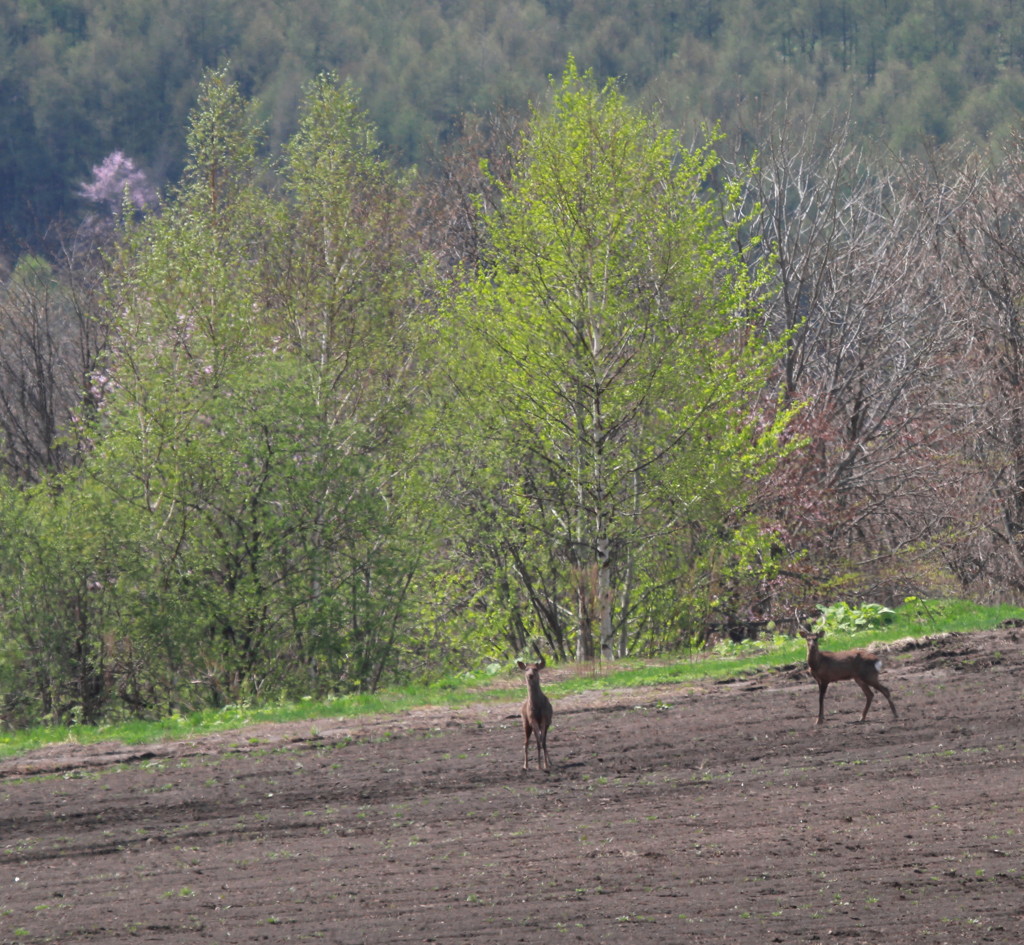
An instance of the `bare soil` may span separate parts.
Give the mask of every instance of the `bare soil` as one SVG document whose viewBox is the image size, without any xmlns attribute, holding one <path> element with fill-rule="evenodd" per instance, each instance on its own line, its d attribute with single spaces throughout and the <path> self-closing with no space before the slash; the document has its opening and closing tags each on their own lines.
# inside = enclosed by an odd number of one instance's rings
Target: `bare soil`
<svg viewBox="0 0 1024 945">
<path fill-rule="evenodd" d="M 459 943 L 873 943 L 1024 943 L 1024 630 L 1007 628 L 893 648 L 883 673 L 901 716 L 895 721 L 881 698 L 861 725 L 862 694 L 850 681 L 829 689 L 824 727 L 816 728 L 817 688 L 802 666 L 712 685 L 595 693 L 555 701 L 551 773 L 523 771 L 517 690 L 505 702 L 456 711 L 436 709 L 364 721 L 342 720 L 275 726 L 143 748 L 61 745 L 0 763 L 0 941 L 32 943 L 206 942 Z"/>
</svg>

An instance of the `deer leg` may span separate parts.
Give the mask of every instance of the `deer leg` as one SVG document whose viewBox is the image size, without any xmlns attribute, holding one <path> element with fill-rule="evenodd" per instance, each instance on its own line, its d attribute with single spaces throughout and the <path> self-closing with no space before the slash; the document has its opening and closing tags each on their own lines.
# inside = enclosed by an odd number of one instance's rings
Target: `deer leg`
<svg viewBox="0 0 1024 945">
<path fill-rule="evenodd" d="M 861 722 L 865 721 L 867 715 L 874 696 L 872 689 L 866 681 L 859 679 L 856 680 L 866 697 L 866 703 L 862 715 Z"/>
<path fill-rule="evenodd" d="M 538 732 L 538 765 L 542 767 L 544 771 L 549 771 L 550 767 L 546 743 L 547 735 L 547 729 L 546 727 Z M 543 763 L 541 763 L 541 752 L 543 749 Z"/>
<path fill-rule="evenodd" d="M 523 770 L 528 770 L 529 764 L 529 746 L 531 734 L 531 727 L 528 721 L 524 720 L 524 759 Z"/>
<path fill-rule="evenodd" d="M 824 703 L 826 691 L 829 685 L 828 681 L 819 681 L 819 711 L 816 725 L 822 725 L 824 721 Z"/>
<path fill-rule="evenodd" d="M 898 718 L 897 712 L 894 704 L 891 698 L 890 691 L 889 689 L 879 682 L 871 683 L 877 691 L 878 690 L 887 700 L 894 718 Z"/>
</svg>

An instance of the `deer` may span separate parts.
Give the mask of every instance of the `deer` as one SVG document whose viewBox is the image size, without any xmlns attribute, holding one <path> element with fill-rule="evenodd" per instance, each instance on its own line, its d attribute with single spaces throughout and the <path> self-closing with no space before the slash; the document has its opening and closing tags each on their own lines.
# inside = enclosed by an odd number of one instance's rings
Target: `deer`
<svg viewBox="0 0 1024 945">
<path fill-rule="evenodd" d="M 553 710 L 551 702 L 541 690 L 540 683 L 540 672 L 546 665 L 543 655 L 537 647 L 538 662 L 527 664 L 517 659 L 517 666 L 523 672 L 527 688 L 527 696 L 521 707 L 524 735 L 524 757 L 523 770 L 529 770 L 529 745 L 532 734 L 536 739 L 538 766 L 546 772 L 550 771 L 547 747 L 547 733 L 553 719 Z"/>
<path fill-rule="evenodd" d="M 824 702 L 826 691 L 830 683 L 852 679 L 859 685 L 867 698 L 860 721 L 864 723 L 874 696 L 873 689 L 881 693 L 887 700 L 894 718 L 898 717 L 889 689 L 879 681 L 879 672 L 883 661 L 868 650 L 855 650 L 840 652 L 822 652 L 817 645 L 824 632 L 814 632 L 809 629 L 801 632 L 807 644 L 808 666 L 811 674 L 819 685 L 819 711 L 816 725 L 822 725 L 824 721 Z"/>
</svg>

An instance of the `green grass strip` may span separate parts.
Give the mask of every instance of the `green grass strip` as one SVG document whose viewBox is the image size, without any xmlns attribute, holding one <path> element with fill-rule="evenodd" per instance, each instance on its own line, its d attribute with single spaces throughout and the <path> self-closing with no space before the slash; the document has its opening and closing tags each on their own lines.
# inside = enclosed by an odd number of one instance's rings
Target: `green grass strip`
<svg viewBox="0 0 1024 945">
<path fill-rule="evenodd" d="M 463 676 L 429 685 L 410 686 L 366 694 L 355 693 L 324 700 L 308 698 L 293 702 L 254 706 L 241 705 L 177 715 L 155 721 L 131 721 L 106 725 L 44 726 L 0 733 L 0 760 L 51 744 L 114 741 L 129 745 L 151 743 L 243 729 L 253 724 L 340 719 L 395 713 L 428 706 L 459 706 L 498 701 L 517 702 L 522 694 L 519 675 L 511 665 L 507 672 Z M 652 661 L 625 660 L 593 667 L 570 667 L 570 675 L 549 676 L 543 687 L 553 698 L 595 690 L 627 689 L 728 679 L 802 662 L 807 654 L 802 638 L 768 633 L 758 640 L 719 646 L 699 654 L 679 654 L 676 658 Z M 839 650 L 888 643 L 908 637 L 989 630 L 1010 619 L 1024 619 L 1024 609 L 1010 606 L 986 607 L 963 601 L 922 601 L 910 599 L 884 625 L 857 632 L 830 632 L 823 641 L 824 649 Z"/>
</svg>

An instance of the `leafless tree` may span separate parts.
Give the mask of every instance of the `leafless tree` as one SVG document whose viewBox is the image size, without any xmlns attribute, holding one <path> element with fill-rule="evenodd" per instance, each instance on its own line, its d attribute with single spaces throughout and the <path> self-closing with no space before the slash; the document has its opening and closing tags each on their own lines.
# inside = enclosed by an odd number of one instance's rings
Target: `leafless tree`
<svg viewBox="0 0 1024 945">
<path fill-rule="evenodd" d="M 102 399 L 105 380 L 97 365 L 107 334 L 104 324 L 94 316 L 91 301 L 99 272 L 99 256 L 90 253 L 89 261 L 80 264 L 69 248 L 56 265 L 36 256 L 24 256 L 11 271 L 0 277 L 0 462 L 9 477 L 21 482 L 35 482 L 47 471 L 61 471 L 72 459 L 75 447 L 71 438 L 75 422 Z"/>
<path fill-rule="evenodd" d="M 753 136 L 761 145 L 750 198 L 762 206 L 760 235 L 767 250 L 775 252 L 776 290 L 766 309 L 770 331 L 789 333 L 790 345 L 778 378 L 785 399 L 806 404 L 796 429 L 808 442 L 776 472 L 763 495 L 792 551 L 806 551 L 816 573 L 805 575 L 813 593 L 839 572 L 852 576 L 845 593 L 886 597 L 914 590 L 930 571 L 920 555 L 942 523 L 932 496 L 949 475 L 948 453 L 959 422 L 952 418 L 945 384 L 957 359 L 958 314 L 934 278 L 934 227 L 921 212 L 905 175 L 882 155 L 870 158 L 852 144 L 849 126 L 838 120 L 823 136 L 821 123 L 795 125 L 783 114 L 770 116 Z"/>
<path fill-rule="evenodd" d="M 461 267 L 470 273 L 482 260 L 485 216 L 498 209 L 500 203 L 499 182 L 507 182 L 511 171 L 514 150 L 523 132 L 523 119 L 512 112 L 500 111 L 481 118 L 464 116 L 460 133 L 451 145 L 439 151 L 422 189 L 417 213 L 425 246 L 434 254 L 445 274 Z"/>
<path fill-rule="evenodd" d="M 918 203 L 934 233 L 932 275 L 953 313 L 950 321 L 957 326 L 959 361 L 949 380 L 950 397 L 956 400 L 966 420 L 965 435 L 959 454 L 964 484 L 947 505 L 949 539 L 946 560 L 966 588 L 997 598 L 1019 599 L 1024 590 L 1024 137 L 1016 136 L 997 154 L 953 147 L 937 153 L 919 168 Z"/>
</svg>

